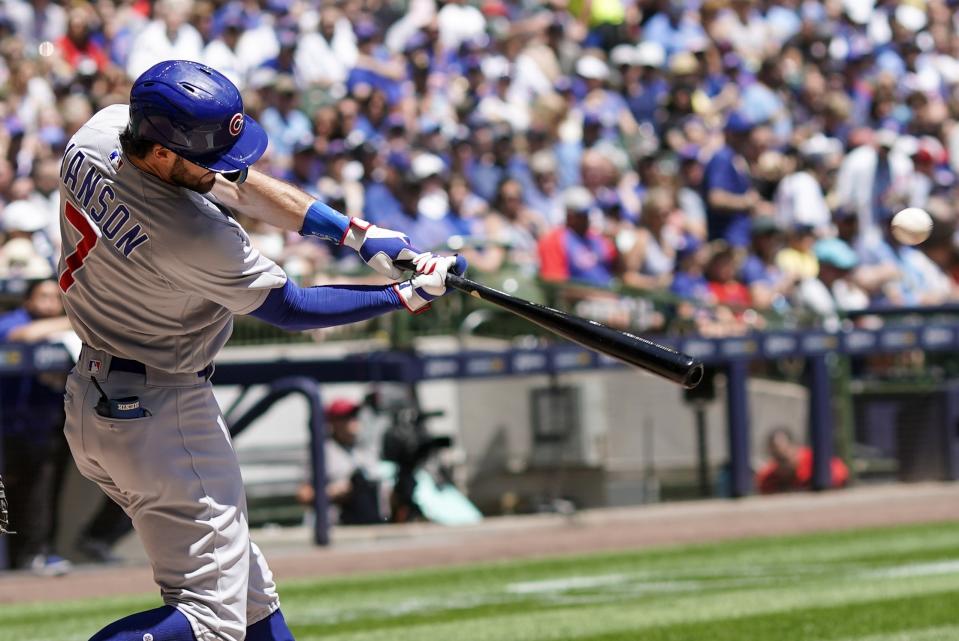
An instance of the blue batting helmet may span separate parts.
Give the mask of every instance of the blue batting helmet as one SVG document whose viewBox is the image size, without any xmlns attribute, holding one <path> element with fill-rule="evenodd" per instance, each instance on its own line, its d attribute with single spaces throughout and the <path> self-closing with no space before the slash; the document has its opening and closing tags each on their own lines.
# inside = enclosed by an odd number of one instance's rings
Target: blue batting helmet
<svg viewBox="0 0 959 641">
<path fill-rule="evenodd" d="M 236 86 L 222 74 L 207 66 L 192 61 L 172 60 L 158 63 L 146 71 L 134 82 L 130 97 L 130 125 L 135 136 L 155 142 L 196 164 L 216 172 L 232 172 L 246 169 L 262 155 L 268 144 L 267 134 L 255 120 L 244 114 L 242 98 Z"/>
</svg>

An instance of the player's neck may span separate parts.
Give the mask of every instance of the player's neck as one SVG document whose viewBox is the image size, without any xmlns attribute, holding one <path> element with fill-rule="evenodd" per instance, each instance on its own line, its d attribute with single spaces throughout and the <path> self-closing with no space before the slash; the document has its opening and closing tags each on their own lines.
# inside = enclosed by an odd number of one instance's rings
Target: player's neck
<svg viewBox="0 0 959 641">
<path fill-rule="evenodd" d="M 174 184 L 165 178 L 156 166 L 147 159 L 134 157 L 131 155 L 127 155 L 127 160 L 135 167 L 141 171 L 150 175 L 168 184 Z"/>
</svg>

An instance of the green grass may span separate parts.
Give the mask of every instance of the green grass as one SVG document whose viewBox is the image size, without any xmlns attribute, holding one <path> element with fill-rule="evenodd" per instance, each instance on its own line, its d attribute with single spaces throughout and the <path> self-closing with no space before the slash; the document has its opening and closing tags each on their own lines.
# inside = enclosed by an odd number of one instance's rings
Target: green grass
<svg viewBox="0 0 959 641">
<path fill-rule="evenodd" d="M 725 543 L 574 557 L 286 583 L 280 586 L 284 613 L 299 641 L 837 641 L 934 641 L 959 639 L 959 524 L 936 524 L 779 538 L 743 540 Z M 159 605 L 156 597 L 146 597 L 0 606 L 0 641 L 83 641 L 104 624 L 127 613 Z"/>
</svg>

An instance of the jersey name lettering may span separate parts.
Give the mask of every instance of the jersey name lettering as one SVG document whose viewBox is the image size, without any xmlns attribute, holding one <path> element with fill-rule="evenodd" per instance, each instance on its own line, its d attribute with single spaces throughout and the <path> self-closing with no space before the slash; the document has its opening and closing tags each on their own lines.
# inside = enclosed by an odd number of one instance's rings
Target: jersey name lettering
<svg viewBox="0 0 959 641">
<path fill-rule="evenodd" d="M 117 199 L 115 190 L 99 171 L 93 166 L 89 166 L 81 180 L 80 174 L 86 155 L 83 151 L 77 150 L 69 158 L 65 157 L 61 167 L 62 182 L 73 194 L 82 208 L 88 213 L 90 220 L 100 227 L 104 238 L 114 242 L 115 247 L 127 258 L 142 245 L 149 241 L 149 236 L 142 231 L 142 225 L 136 221 L 133 210 L 125 203 Z"/>
</svg>

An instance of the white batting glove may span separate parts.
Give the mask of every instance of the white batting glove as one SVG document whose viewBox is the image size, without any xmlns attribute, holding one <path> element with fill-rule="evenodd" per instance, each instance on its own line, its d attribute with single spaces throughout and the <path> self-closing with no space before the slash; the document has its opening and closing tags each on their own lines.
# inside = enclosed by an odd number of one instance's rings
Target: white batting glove
<svg viewBox="0 0 959 641">
<path fill-rule="evenodd" d="M 394 286 L 404 305 L 412 313 L 420 313 L 427 310 L 431 302 L 437 298 L 447 293 L 446 278 L 448 273 L 461 274 L 465 273 L 468 264 L 464 257 L 458 255 L 446 257 L 432 255 L 427 253 L 419 255 L 415 261 L 417 268 L 417 274 L 410 280 Z"/>
<path fill-rule="evenodd" d="M 437 273 L 441 275 L 444 282 L 447 274 L 450 273 L 461 275 L 465 272 L 468 265 L 464 257 L 458 255 L 450 256 L 441 256 L 433 254 L 429 252 L 424 252 L 416 257 L 413 261 L 416 269 L 417 274 L 432 274 Z"/>
<path fill-rule="evenodd" d="M 409 237 L 402 233 L 382 228 L 360 219 L 350 218 L 350 224 L 341 244 L 354 249 L 367 264 L 377 272 L 393 280 L 397 280 L 403 276 L 403 270 L 394 266 L 394 261 L 401 260 L 412 261 L 423 254 L 412 246 Z"/>
</svg>

